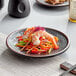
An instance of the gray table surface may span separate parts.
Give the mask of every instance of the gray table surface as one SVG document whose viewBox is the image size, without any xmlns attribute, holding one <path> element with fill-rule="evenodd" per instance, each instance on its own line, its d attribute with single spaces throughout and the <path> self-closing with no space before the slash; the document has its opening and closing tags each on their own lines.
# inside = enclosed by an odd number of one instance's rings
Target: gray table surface
<svg viewBox="0 0 76 76">
<path fill-rule="evenodd" d="M 68 59 L 72 60 L 76 61 L 76 35 L 75 37 L 76 31 L 76 23 L 72 23 L 68 21 L 69 11 L 68 13 L 69 8 L 67 7 L 50 8 L 47 8 L 42 6 L 36 5 L 38 4 L 34 1 L 36 0 L 30 0 L 31 10 L 30 15 L 28 17 L 20 19 L 10 17 L 8 14 L 7 10 L 8 0 L 5 2 L 5 5 L 3 9 L 1 10 L 0 11 L 0 32 L 1 32 L 8 35 L 9 33 L 18 29 L 30 26 L 35 26 L 39 25 L 43 26 L 57 29 L 63 32 L 68 35 L 69 38 L 71 42 L 70 47 L 67 51 L 67 52 L 59 56 L 62 56 L 66 58 L 70 58 Z"/>
</svg>

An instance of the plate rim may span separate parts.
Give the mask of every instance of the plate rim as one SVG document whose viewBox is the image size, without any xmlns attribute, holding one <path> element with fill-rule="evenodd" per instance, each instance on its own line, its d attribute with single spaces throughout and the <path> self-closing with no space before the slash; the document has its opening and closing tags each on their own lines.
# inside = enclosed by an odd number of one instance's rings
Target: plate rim
<svg viewBox="0 0 76 76">
<path fill-rule="evenodd" d="M 62 32 L 56 29 L 45 27 L 43 28 L 48 29 L 56 31 L 62 34 L 63 35 L 64 35 L 67 40 L 67 44 L 65 48 L 61 51 L 57 53 L 50 55 L 51 54 L 43 55 L 32 55 L 28 54 L 20 53 L 11 48 L 8 43 L 8 38 L 13 34 L 19 31 L 26 29 L 27 28 L 20 29 L 12 32 L 7 36 L 6 41 L 6 45 L 9 49 L 17 54 L 22 55 L 27 57 L 40 58 L 45 58 L 57 56 L 65 52 L 66 50 L 67 52 L 67 50 L 70 46 L 70 41 L 66 34 L 65 34 Z"/>
<path fill-rule="evenodd" d="M 60 4 L 56 5 L 52 5 L 48 4 L 50 5 L 42 3 L 38 0 L 35 1 L 38 3 L 38 4 L 50 7 L 62 7 L 69 6 L 69 1 L 67 5 L 58 5 Z"/>
</svg>

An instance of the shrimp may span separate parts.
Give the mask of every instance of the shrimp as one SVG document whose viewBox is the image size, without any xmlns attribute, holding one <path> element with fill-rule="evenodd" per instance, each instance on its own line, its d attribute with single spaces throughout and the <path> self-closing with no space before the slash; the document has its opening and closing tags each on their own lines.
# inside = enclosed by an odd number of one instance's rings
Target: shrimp
<svg viewBox="0 0 76 76">
<path fill-rule="evenodd" d="M 26 29 L 25 33 L 24 31 L 23 39 L 26 38 L 27 38 L 34 32 L 35 28 L 36 27 L 33 27 L 31 28 Z"/>
<path fill-rule="evenodd" d="M 58 49 L 59 47 L 56 42 L 53 35 L 48 33 L 45 31 L 40 30 L 40 31 L 35 32 L 32 36 L 32 39 L 33 45 L 39 45 L 40 43 L 40 42 L 39 38 L 43 36 L 49 40 L 51 40 L 54 46 L 54 49 Z"/>
<path fill-rule="evenodd" d="M 24 34 L 23 38 L 27 38 L 31 36 L 31 34 L 37 31 L 42 30 L 46 30 L 42 27 L 38 27 L 40 26 L 36 27 L 28 28 L 24 33 Z"/>
</svg>

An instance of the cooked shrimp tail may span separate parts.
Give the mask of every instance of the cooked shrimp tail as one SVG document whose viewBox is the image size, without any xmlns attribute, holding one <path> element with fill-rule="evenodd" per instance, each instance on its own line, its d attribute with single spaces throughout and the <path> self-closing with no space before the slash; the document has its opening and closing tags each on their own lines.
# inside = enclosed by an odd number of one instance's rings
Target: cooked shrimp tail
<svg viewBox="0 0 76 76">
<path fill-rule="evenodd" d="M 40 43 L 40 42 L 39 38 L 43 36 L 49 40 L 52 41 L 53 46 L 54 44 L 54 49 L 58 49 L 59 47 L 56 42 L 53 35 L 50 34 L 45 31 L 40 30 L 40 31 L 35 32 L 32 36 L 32 41 L 34 45 L 39 45 Z"/>
</svg>

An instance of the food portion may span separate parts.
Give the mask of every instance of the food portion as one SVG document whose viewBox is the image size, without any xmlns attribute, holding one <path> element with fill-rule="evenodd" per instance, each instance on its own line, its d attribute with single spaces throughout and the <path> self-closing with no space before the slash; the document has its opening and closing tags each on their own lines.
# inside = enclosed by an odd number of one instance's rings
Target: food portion
<svg viewBox="0 0 76 76">
<path fill-rule="evenodd" d="M 63 3 L 67 1 L 68 0 L 46 0 L 44 1 L 50 4 L 53 4 L 54 5 Z"/>
<path fill-rule="evenodd" d="M 19 47 L 20 49 L 20 51 L 25 51 L 26 54 L 41 54 L 39 55 L 44 54 L 50 54 L 52 50 L 53 51 L 59 49 L 59 47 L 57 43 L 58 43 L 58 37 L 55 36 L 49 33 L 44 29 L 46 28 L 40 27 L 30 27 L 32 28 L 27 28 L 24 32 L 22 36 L 18 36 L 17 38 L 18 40 L 18 44 L 17 42 L 16 47 Z"/>
</svg>

